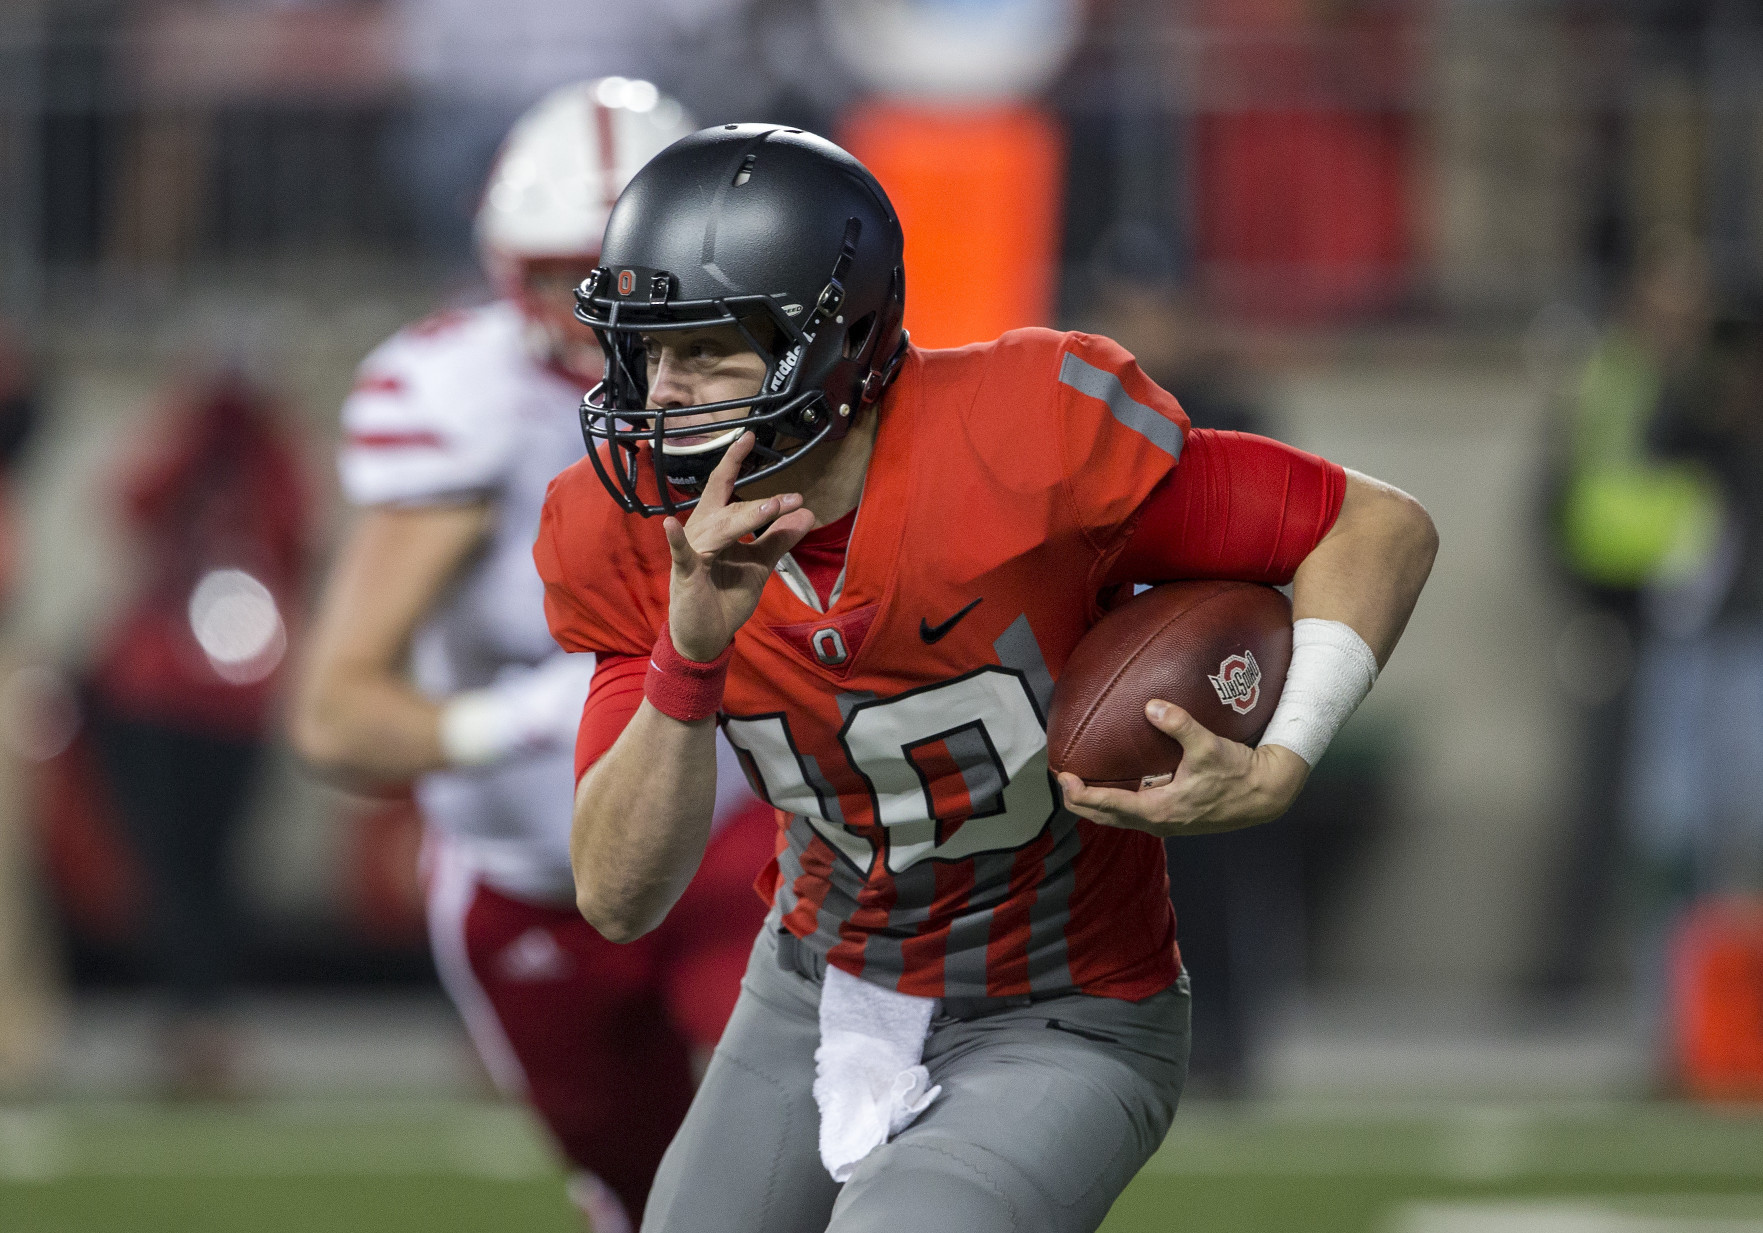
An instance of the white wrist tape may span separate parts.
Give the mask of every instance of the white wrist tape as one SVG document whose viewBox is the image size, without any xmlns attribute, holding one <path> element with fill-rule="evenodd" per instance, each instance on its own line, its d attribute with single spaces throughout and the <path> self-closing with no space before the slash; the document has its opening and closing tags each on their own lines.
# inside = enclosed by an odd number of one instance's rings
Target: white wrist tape
<svg viewBox="0 0 1763 1233">
<path fill-rule="evenodd" d="M 484 766 L 500 760 L 519 742 L 519 732 L 504 701 L 493 688 L 457 694 L 441 710 L 439 734 L 441 747 L 450 765 L 457 767 Z"/>
<path fill-rule="evenodd" d="M 573 742 L 596 663 L 592 655 L 557 653 L 534 668 L 508 669 L 494 686 L 455 694 L 442 708 L 438 738 L 450 765 L 457 767 L 482 767 L 512 756 L 568 747 Z"/>
<path fill-rule="evenodd" d="M 1356 632 L 1344 623 L 1307 617 L 1294 623 L 1292 656 L 1280 700 L 1259 745 L 1277 744 L 1289 749 L 1314 768 L 1336 733 L 1368 694 L 1379 673 L 1374 652 Z"/>
</svg>

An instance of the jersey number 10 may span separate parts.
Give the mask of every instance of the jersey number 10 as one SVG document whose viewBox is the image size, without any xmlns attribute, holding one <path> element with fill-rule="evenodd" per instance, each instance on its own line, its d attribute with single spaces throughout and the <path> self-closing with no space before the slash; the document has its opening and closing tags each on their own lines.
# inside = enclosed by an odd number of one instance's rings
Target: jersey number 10
<svg viewBox="0 0 1763 1233">
<path fill-rule="evenodd" d="M 960 861 L 981 853 L 1021 848 L 1042 833 L 1058 805 L 1047 770 L 1045 727 L 1023 676 L 1011 669 L 988 665 L 966 675 L 887 698 L 854 703 L 837 737 L 848 762 L 867 785 L 872 817 L 886 832 L 886 869 L 896 874 L 925 859 Z M 874 854 L 870 841 L 846 826 L 840 799 L 814 757 L 799 751 L 784 714 L 773 714 L 725 719 L 725 733 L 757 779 L 758 792 L 776 808 L 803 815 L 819 834 L 867 876 Z"/>
</svg>

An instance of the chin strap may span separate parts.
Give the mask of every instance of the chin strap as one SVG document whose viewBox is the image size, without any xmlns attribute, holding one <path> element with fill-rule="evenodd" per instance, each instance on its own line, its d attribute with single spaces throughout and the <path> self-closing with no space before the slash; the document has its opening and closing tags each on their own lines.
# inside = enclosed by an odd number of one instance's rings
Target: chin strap
<svg viewBox="0 0 1763 1233">
<path fill-rule="evenodd" d="M 896 378 L 908 352 L 910 343 L 909 332 L 902 328 L 900 341 L 891 357 L 881 366 L 873 369 L 865 379 L 860 394 L 861 406 L 877 401 Z"/>
</svg>

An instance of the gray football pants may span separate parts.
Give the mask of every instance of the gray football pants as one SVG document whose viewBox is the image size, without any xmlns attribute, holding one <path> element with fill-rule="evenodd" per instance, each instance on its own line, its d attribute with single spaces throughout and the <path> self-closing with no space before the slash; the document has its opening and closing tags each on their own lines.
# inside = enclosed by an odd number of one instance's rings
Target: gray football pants
<svg viewBox="0 0 1763 1233">
<path fill-rule="evenodd" d="M 643 1233 L 1073 1233 L 1094 1230 L 1169 1130 L 1184 1081 L 1189 1047 L 1189 1000 L 1185 975 L 1177 985 L 1138 1003 L 1077 995 L 1036 1002 L 969 1019 L 937 1016 L 923 1058 L 941 1093 L 912 1126 L 865 1158 L 845 1186 L 833 1182 L 818 1158 L 818 1112 L 812 1096 L 820 982 L 778 965 L 776 927 L 768 921 L 754 947 L 736 1008 L 684 1123 L 662 1161 L 643 1219 Z"/>
</svg>

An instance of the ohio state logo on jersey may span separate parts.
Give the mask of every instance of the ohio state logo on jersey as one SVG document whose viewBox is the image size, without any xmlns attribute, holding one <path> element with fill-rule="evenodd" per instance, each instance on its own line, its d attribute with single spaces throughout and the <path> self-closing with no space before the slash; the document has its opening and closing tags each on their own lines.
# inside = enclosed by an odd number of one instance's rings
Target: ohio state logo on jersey
<svg viewBox="0 0 1763 1233">
<path fill-rule="evenodd" d="M 810 638 L 810 644 L 817 659 L 826 666 L 835 666 L 845 663 L 850 656 L 839 628 L 832 626 L 828 626 L 815 631 Z"/>
<path fill-rule="evenodd" d="M 1207 676 L 1221 702 L 1241 714 L 1246 714 L 1257 705 L 1260 694 L 1261 671 L 1251 651 L 1246 650 L 1242 653 L 1229 656 L 1221 662 L 1219 674 Z"/>
<path fill-rule="evenodd" d="M 813 621 L 770 627 L 793 650 L 819 667 L 839 676 L 845 675 L 860 651 L 879 610 L 879 605 L 869 604 L 848 613 L 822 615 Z"/>
</svg>

